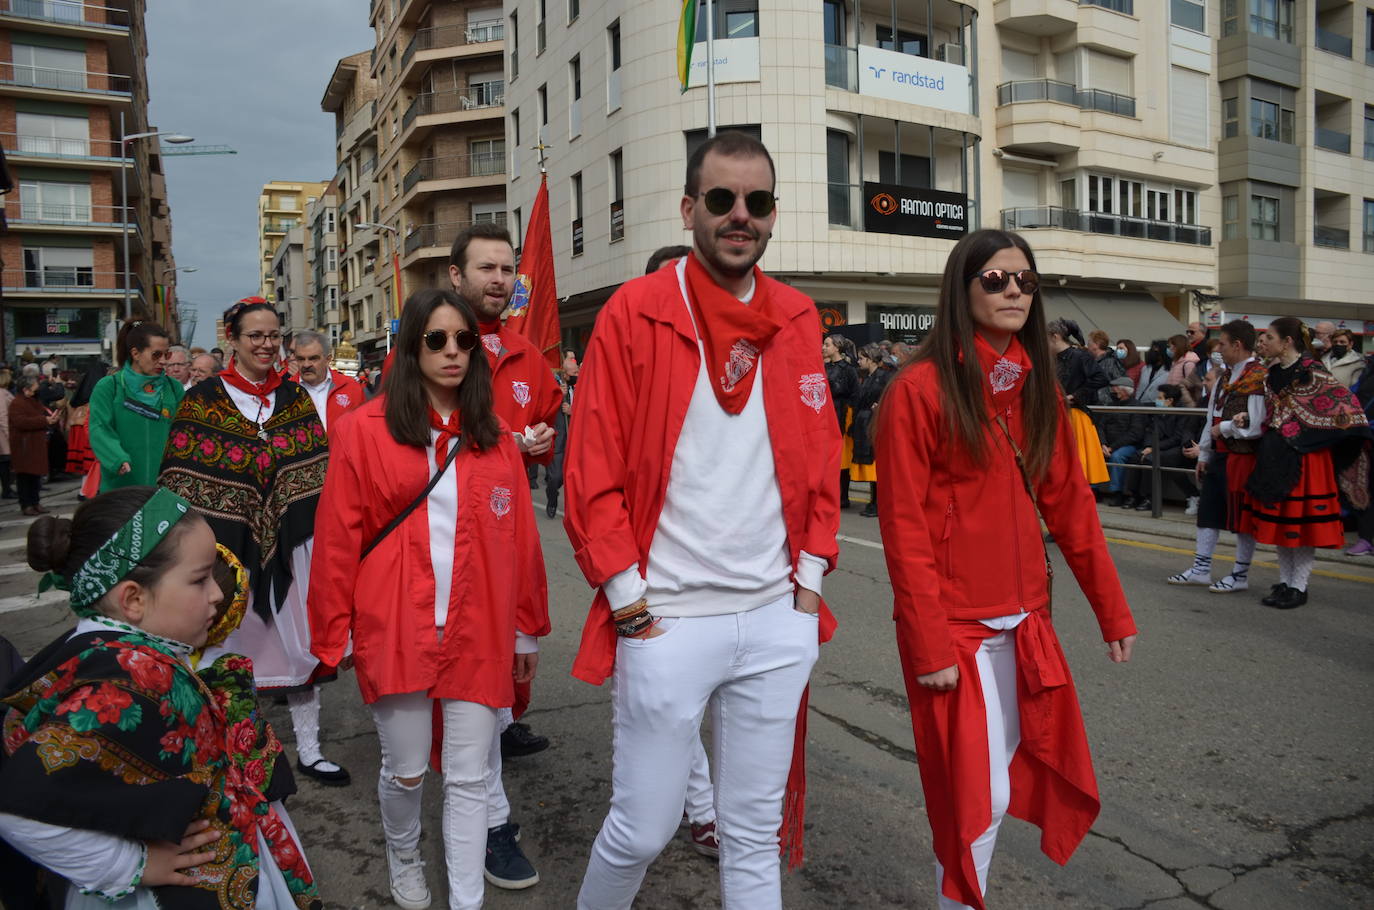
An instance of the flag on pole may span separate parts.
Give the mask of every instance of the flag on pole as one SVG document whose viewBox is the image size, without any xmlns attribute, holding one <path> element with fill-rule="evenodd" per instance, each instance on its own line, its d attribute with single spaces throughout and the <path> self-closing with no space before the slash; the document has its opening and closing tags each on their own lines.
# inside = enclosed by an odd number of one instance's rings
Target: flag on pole
<svg viewBox="0 0 1374 910">
<path fill-rule="evenodd" d="M 512 299 L 505 313 L 505 325 L 528 338 L 538 349 L 553 369 L 561 367 L 560 349 L 561 337 L 550 225 L 547 178 L 544 174 L 535 198 L 525 236 Z"/>
<path fill-rule="evenodd" d="M 691 60 L 695 39 L 698 5 L 698 0 L 683 0 L 678 33 L 677 50 L 677 69 L 682 93 L 687 91 L 690 78 Z"/>
<path fill-rule="evenodd" d="M 392 314 L 393 318 L 400 318 L 403 302 L 403 292 L 399 251 L 399 236 L 395 234 L 392 238 L 393 295 L 394 308 Z"/>
</svg>

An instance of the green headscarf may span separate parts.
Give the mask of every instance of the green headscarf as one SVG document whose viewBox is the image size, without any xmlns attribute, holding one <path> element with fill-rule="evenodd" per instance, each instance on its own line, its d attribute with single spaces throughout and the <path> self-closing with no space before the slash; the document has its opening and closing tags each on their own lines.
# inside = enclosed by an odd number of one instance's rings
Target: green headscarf
<svg viewBox="0 0 1374 910">
<path fill-rule="evenodd" d="M 53 571 L 47 572 L 39 583 L 40 592 L 52 589 L 71 591 L 70 606 L 79 617 L 98 615 L 92 606 L 121 581 L 168 535 L 177 522 L 191 513 L 190 503 L 165 488 L 158 488 L 145 504 L 75 572 L 70 581 Z"/>
</svg>

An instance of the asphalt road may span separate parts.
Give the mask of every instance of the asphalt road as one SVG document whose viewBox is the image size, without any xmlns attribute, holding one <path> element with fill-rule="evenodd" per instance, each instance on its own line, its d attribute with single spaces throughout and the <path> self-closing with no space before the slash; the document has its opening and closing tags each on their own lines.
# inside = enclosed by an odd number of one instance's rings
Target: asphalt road
<svg viewBox="0 0 1374 910">
<path fill-rule="evenodd" d="M 1038 852 L 1038 832 L 1013 818 L 1002 829 L 987 899 L 996 908 L 1212 908 L 1247 910 L 1374 907 L 1374 559 L 1320 562 L 1307 607 L 1286 613 L 1261 607 L 1258 592 L 1278 579 L 1272 558 L 1255 567 L 1256 592 L 1224 596 L 1168 587 L 1162 578 L 1188 564 L 1188 542 L 1144 533 L 1109 532 L 1111 547 L 1142 633 L 1133 662 L 1111 666 L 1089 609 L 1060 561 L 1054 619 L 1072 665 L 1095 759 L 1104 810 L 1071 862 L 1061 869 Z M 842 622 L 836 640 L 823 648 L 812 683 L 806 864 L 784 878 L 784 903 L 791 908 L 921 908 L 934 906 L 930 842 L 890 618 L 890 594 L 875 522 L 846 513 L 841 568 L 827 579 L 827 597 Z M 589 848 L 607 807 L 610 769 L 609 691 L 578 682 L 567 675 L 590 596 L 560 526 L 540 513 L 555 632 L 545 642 L 529 723 L 555 743 L 542 754 L 507 763 L 506 782 L 524 847 L 543 879 L 524 893 L 488 888 L 487 906 L 528 910 L 572 907 Z M 325 689 L 323 723 L 326 755 L 350 768 L 355 783 L 336 790 L 305 781 L 289 806 L 329 907 L 391 908 L 374 785 L 379 758 L 374 731 L 351 677 Z M 29 655 L 72 623 L 62 603 L 33 599 L 37 576 L 22 565 L 23 520 L 8 500 L 0 508 L 0 630 Z M 689 909 L 719 907 L 716 866 L 679 837 L 651 867 L 636 907 Z M 445 898 L 437 780 L 430 778 L 423 846 L 437 908 Z M 49 506 L 72 508 L 75 485 L 61 483 L 44 499 Z M 268 705 L 269 715 L 288 744 L 292 729 L 284 707 Z M 999 571 L 1000 554 L 988 554 L 987 571 Z"/>
</svg>

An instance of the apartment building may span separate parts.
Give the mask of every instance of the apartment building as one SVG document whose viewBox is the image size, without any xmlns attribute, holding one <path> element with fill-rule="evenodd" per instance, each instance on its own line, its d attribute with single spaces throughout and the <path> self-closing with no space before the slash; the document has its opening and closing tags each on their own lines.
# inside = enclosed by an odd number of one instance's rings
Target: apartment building
<svg viewBox="0 0 1374 910">
<path fill-rule="evenodd" d="M 0 258 L 4 264 L 0 295 L 0 360 L 13 363 L 19 356 L 58 354 L 66 367 L 74 370 L 95 359 L 111 360 L 117 324 L 126 311 L 137 317 L 156 319 L 177 333 L 170 217 L 160 148 L 155 137 L 122 141 L 124 136 L 156 131 L 147 121 L 148 97 L 144 0 L 107 0 L 102 4 L 63 0 L 0 0 L 0 133 L 13 187 L 4 202 L 8 232 L 0 237 Z"/>
<path fill-rule="evenodd" d="M 313 328 L 313 305 L 308 292 L 308 269 L 305 257 L 305 237 L 308 229 L 303 225 L 299 224 L 290 228 L 276 247 L 271 264 L 271 297 L 281 318 L 281 332 L 288 337 L 300 330 Z"/>
<path fill-rule="evenodd" d="M 440 4 L 410 0 L 375 0 L 370 10 L 377 43 L 368 58 L 369 75 L 377 84 L 370 139 L 376 150 L 370 211 L 344 208 L 346 237 L 361 218 L 378 235 L 372 275 L 375 306 L 358 313 L 362 322 L 351 321 L 363 360 L 372 363 L 384 355 L 390 324 L 406 294 L 419 288 L 447 285 L 448 252 L 456 232 L 476 221 L 505 221 L 506 167 L 504 41 L 503 10 L 496 0 L 452 0 Z M 394 254 L 399 260 L 401 289 L 395 288 Z"/>
<path fill-rule="evenodd" d="M 1220 220 L 1218 300 L 1208 318 L 1215 322 L 1239 316 L 1264 324 L 1275 315 L 1298 315 L 1310 323 L 1329 318 L 1361 334 L 1374 334 L 1374 307 L 1367 290 L 1374 278 L 1374 143 L 1374 4 L 1344 0 L 1227 0 L 1221 3 L 1217 59 L 1221 116 L 1218 149 L 1222 216 Z"/>
<path fill-rule="evenodd" d="M 335 346 L 342 339 L 339 272 L 340 262 L 337 227 L 339 177 L 335 177 L 315 204 L 307 207 L 303 245 L 307 285 L 308 327 L 324 333 Z"/>
<path fill-rule="evenodd" d="M 258 229 L 260 253 L 261 277 L 259 294 L 269 300 L 276 300 L 274 273 L 274 261 L 278 247 L 293 228 L 302 224 L 306 207 L 316 202 L 327 186 L 328 182 L 294 182 L 273 180 L 264 185 L 260 193 L 258 204 Z"/>
<path fill-rule="evenodd" d="M 714 17 L 718 125 L 753 132 L 771 149 L 778 169 L 779 220 L 762 267 L 816 299 L 826 325 L 869 323 L 891 338 L 915 342 L 929 330 L 947 251 L 967 228 L 1001 226 L 1025 232 L 1051 285 L 1045 298 L 1052 314 L 1071 315 L 1084 328 L 1145 340 L 1182 331 L 1198 295 L 1216 291 L 1215 229 L 1220 220 L 1215 140 L 1218 111 L 1212 48 L 1221 19 L 1200 0 L 1137 4 L 1127 0 L 897 0 L 717 0 Z M 672 62 L 678 22 L 672 5 L 518 0 L 506 3 L 509 53 L 508 125 L 512 148 L 508 193 L 513 232 L 521 232 L 540 179 L 533 144 L 541 137 L 550 147 L 548 166 L 556 269 L 568 343 L 579 347 L 601 303 L 661 245 L 691 242 L 677 213 L 686 158 L 706 134 L 704 10 L 689 91 L 681 94 Z"/>
</svg>

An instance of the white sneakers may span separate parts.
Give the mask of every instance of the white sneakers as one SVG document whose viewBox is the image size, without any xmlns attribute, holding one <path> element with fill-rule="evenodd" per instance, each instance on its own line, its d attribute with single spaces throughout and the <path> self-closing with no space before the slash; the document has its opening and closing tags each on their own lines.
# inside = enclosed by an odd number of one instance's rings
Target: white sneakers
<svg viewBox="0 0 1374 910">
<path fill-rule="evenodd" d="M 1238 577 L 1233 574 L 1228 574 L 1227 576 L 1209 586 L 1209 591 L 1213 593 L 1228 593 L 1248 590 L 1248 575 Z"/>
<path fill-rule="evenodd" d="M 1170 576 L 1167 580 L 1169 584 L 1180 585 L 1194 585 L 1211 586 L 1212 581 L 1210 572 L 1200 572 L 1195 568 L 1191 568 L 1185 572 Z"/>
<path fill-rule="evenodd" d="M 1184 514 L 1188 516 L 1195 516 L 1198 511 L 1200 497 L 1196 496 L 1189 496 Z"/>
<path fill-rule="evenodd" d="M 389 870 L 390 888 L 395 904 L 403 910 L 425 910 L 431 905 L 431 896 L 424 875 L 424 863 L 421 859 L 418 849 L 407 854 L 394 851 L 388 844 L 386 851 Z"/>
</svg>

